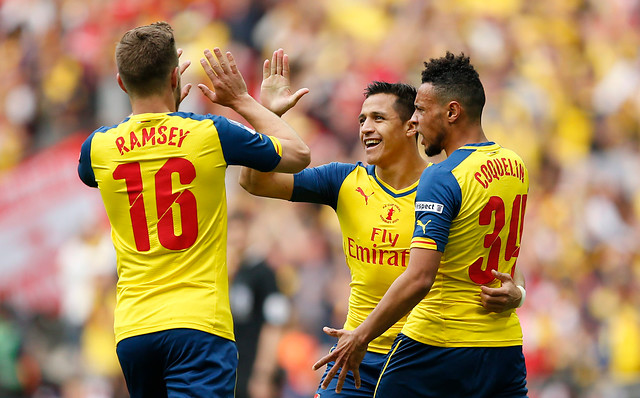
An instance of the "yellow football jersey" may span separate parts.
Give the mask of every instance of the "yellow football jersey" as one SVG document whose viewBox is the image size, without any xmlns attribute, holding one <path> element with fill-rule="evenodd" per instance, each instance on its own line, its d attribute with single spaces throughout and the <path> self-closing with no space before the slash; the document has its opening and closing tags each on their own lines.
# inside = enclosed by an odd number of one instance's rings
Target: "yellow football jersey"
<svg viewBox="0 0 640 398">
<path fill-rule="evenodd" d="M 343 248 L 347 264 L 351 272 L 350 292 L 348 313 L 344 328 L 351 331 L 362 323 L 376 306 L 394 280 L 405 270 L 409 260 L 409 249 L 414 220 L 413 206 L 418 182 L 402 190 L 396 190 L 386 184 L 378 178 L 373 165 L 331 163 L 319 167 L 306 169 L 294 176 L 294 188 L 291 201 L 319 203 L 329 205 L 336 211 L 340 223 L 343 239 Z M 397 334 L 401 331 L 405 317 L 369 344 L 369 351 L 387 354 Z"/>
<path fill-rule="evenodd" d="M 529 183 L 528 171 L 518 154 L 491 142 L 465 146 L 453 152 L 446 160 L 425 170 L 421 178 L 416 196 L 414 234 L 411 246 L 436 250 L 443 252 L 441 263 L 430 292 L 411 312 L 402 332 L 411 338 L 426 344 L 445 347 L 485 347 L 522 345 L 522 333 L 519 320 L 514 309 L 500 313 L 487 312 L 481 305 L 480 286 L 498 287 L 501 283 L 490 274 L 492 269 L 513 275 L 521 240 Z"/>
<path fill-rule="evenodd" d="M 260 134 L 238 123 L 220 116 L 176 112 L 172 113 L 150 113 L 131 116 L 117 126 L 99 128 L 83 143 L 78 171 L 84 183 L 99 188 L 111 226 L 113 242 L 116 250 L 118 275 L 115 326 L 116 342 L 128 337 L 176 328 L 188 328 L 200 330 L 233 340 L 233 326 L 229 303 L 226 261 L 226 245 L 227 215 L 225 185 L 225 172 L 228 165 L 239 164 L 265 171 L 271 171 L 281 159 L 281 146 L 277 139 Z"/>
</svg>

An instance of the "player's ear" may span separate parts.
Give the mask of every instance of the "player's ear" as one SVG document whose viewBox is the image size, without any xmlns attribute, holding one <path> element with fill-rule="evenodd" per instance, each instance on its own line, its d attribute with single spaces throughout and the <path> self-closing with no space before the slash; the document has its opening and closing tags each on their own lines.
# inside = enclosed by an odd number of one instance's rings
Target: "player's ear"
<svg viewBox="0 0 640 398">
<path fill-rule="evenodd" d="M 417 131 L 416 126 L 417 128 L 417 122 L 413 121 L 413 119 L 409 119 L 409 120 L 405 122 L 405 127 L 406 135 L 407 137 L 411 137 L 415 135 L 417 135 Z"/>
<path fill-rule="evenodd" d="M 119 73 L 117 73 L 117 80 L 118 84 L 122 90 L 126 93 L 128 93 L 128 92 L 121 78 Z"/>
<path fill-rule="evenodd" d="M 460 103 L 456 101 L 451 101 L 448 105 L 447 113 L 448 121 L 451 123 L 455 122 L 460 116 L 462 111 Z"/>
</svg>

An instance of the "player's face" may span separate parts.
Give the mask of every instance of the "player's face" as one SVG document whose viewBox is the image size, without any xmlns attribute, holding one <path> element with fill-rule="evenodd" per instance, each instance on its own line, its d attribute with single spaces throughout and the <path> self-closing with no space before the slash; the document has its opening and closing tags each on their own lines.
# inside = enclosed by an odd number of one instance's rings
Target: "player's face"
<svg viewBox="0 0 640 398">
<path fill-rule="evenodd" d="M 424 83 L 418 88 L 415 104 L 415 110 L 411 120 L 416 124 L 416 128 L 418 132 L 422 137 L 422 144 L 424 145 L 426 155 L 431 157 L 439 154 L 444 148 L 445 142 L 447 135 L 447 109 L 437 101 L 433 86 L 429 83 Z"/>
<path fill-rule="evenodd" d="M 410 125 L 409 121 L 402 121 L 394 107 L 397 97 L 393 94 L 373 94 L 364 100 L 359 118 L 360 131 L 360 138 L 365 151 L 365 159 L 368 164 L 373 164 L 383 168 L 390 162 L 394 162 L 413 145 L 415 149 L 415 137 L 407 135 Z"/>
</svg>

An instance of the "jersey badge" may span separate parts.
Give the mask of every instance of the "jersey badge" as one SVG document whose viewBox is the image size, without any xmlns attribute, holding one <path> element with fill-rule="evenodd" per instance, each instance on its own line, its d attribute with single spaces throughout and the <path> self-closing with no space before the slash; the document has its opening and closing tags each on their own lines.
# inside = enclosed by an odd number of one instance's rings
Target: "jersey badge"
<svg viewBox="0 0 640 398">
<path fill-rule="evenodd" d="M 379 216 L 383 222 L 390 224 L 396 223 L 399 219 L 400 207 L 393 203 L 389 203 L 383 206 L 383 214 Z"/>
<path fill-rule="evenodd" d="M 441 214 L 443 211 L 444 207 L 442 204 L 431 202 L 416 202 L 415 205 L 415 209 L 416 211 L 420 211 L 433 212 Z"/>
</svg>

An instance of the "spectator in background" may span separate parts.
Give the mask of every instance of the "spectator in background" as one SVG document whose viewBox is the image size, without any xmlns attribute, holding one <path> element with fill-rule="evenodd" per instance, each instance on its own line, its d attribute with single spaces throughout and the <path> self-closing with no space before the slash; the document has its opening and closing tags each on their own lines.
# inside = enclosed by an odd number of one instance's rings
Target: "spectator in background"
<svg viewBox="0 0 640 398">
<path fill-rule="evenodd" d="M 37 388 L 41 380 L 41 369 L 30 353 L 25 350 L 25 337 L 15 313 L 3 303 L 0 303 L 0 396 L 7 398 L 21 398 L 25 396 L 30 396 Z"/>
<path fill-rule="evenodd" d="M 283 379 L 282 370 L 278 362 L 277 354 L 284 327 L 289 320 L 290 314 L 290 300 L 280 291 L 274 270 L 262 255 L 252 252 L 250 243 L 252 238 L 251 229 L 253 217 L 244 211 L 232 213 L 228 221 L 228 265 L 231 283 L 230 290 L 230 301 L 234 324 L 234 332 L 239 354 L 238 373 L 235 398 L 280 398 Z"/>
<path fill-rule="evenodd" d="M 78 344 L 84 327 L 95 306 L 95 296 L 99 293 L 98 282 L 103 279 L 108 279 L 116 273 L 116 255 L 110 236 L 100 222 L 87 222 L 78 235 L 73 237 L 62 245 L 58 254 L 57 262 L 59 267 L 59 288 L 62 293 L 60 315 L 67 327 L 67 339 L 69 343 Z"/>
</svg>

